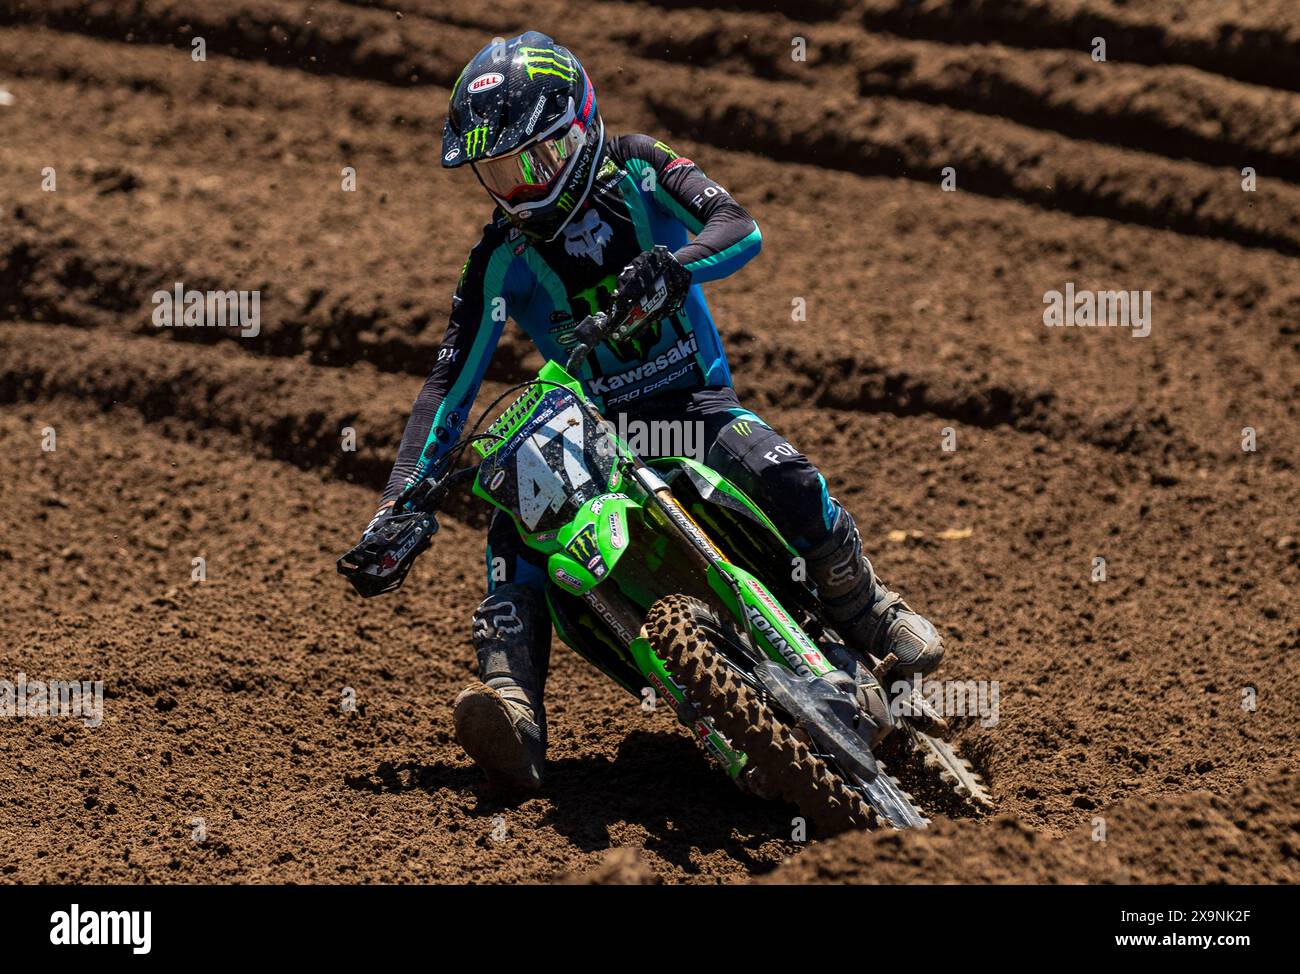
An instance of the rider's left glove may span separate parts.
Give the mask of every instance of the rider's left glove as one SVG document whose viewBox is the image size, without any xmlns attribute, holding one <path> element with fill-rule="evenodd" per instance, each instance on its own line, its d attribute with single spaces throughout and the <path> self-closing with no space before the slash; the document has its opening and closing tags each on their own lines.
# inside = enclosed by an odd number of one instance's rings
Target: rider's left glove
<svg viewBox="0 0 1300 974">
<path fill-rule="evenodd" d="M 689 291 L 692 275 L 664 245 L 657 245 L 651 250 L 642 253 L 622 270 L 618 278 L 618 289 L 612 312 L 617 319 L 626 316 L 627 321 L 610 335 L 614 341 L 624 341 L 634 336 L 645 326 L 679 311 Z"/>
</svg>

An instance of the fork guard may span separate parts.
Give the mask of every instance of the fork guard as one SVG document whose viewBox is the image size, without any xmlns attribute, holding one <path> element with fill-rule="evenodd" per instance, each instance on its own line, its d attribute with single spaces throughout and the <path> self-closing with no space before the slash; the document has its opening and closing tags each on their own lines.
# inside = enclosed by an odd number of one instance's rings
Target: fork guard
<svg viewBox="0 0 1300 974">
<path fill-rule="evenodd" d="M 755 665 L 754 675 L 757 681 L 815 742 L 836 760 L 840 769 L 855 778 L 869 802 L 889 825 L 897 829 L 927 827 L 929 822 L 913 805 L 909 797 L 878 763 L 852 723 L 857 708 L 855 702 L 820 677 L 801 678 L 776 662 L 764 660 Z"/>
<path fill-rule="evenodd" d="M 853 723 L 858 707 L 854 701 L 819 677 L 801 678 L 776 662 L 765 660 L 755 664 L 754 675 L 759 684 L 797 723 L 808 734 L 845 769 L 869 785 L 879 774 L 877 762 Z M 861 719 L 871 721 L 864 715 Z"/>
</svg>

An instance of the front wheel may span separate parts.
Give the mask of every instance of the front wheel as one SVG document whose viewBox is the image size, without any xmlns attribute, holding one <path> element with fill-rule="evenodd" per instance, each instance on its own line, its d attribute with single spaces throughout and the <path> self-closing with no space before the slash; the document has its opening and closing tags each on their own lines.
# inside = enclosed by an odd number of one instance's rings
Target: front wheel
<svg viewBox="0 0 1300 974">
<path fill-rule="evenodd" d="M 749 757 L 746 773 L 755 773 L 770 791 L 799 808 L 818 828 L 828 833 L 875 826 L 875 815 L 870 806 L 799 739 L 725 661 L 714 644 L 723 628 L 716 614 L 701 601 L 682 595 L 671 595 L 654 603 L 647 616 L 643 633 L 701 715 L 710 718 L 716 730 Z"/>
</svg>

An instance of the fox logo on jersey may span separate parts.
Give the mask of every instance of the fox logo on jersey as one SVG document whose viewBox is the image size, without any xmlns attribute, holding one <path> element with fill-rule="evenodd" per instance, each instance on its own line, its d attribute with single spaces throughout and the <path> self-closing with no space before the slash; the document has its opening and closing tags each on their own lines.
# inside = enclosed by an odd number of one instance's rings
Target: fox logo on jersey
<svg viewBox="0 0 1300 974">
<path fill-rule="evenodd" d="M 612 237 L 612 228 L 603 220 L 595 209 L 588 209 L 582 218 L 573 220 L 563 228 L 566 252 L 573 256 L 585 256 L 597 264 L 601 263 L 605 246 Z"/>
</svg>

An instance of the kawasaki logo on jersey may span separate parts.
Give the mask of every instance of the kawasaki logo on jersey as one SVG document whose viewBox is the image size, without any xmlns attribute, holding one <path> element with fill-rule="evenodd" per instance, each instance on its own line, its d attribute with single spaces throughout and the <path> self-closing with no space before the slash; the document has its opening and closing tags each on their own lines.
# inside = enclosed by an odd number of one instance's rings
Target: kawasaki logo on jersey
<svg viewBox="0 0 1300 974">
<path fill-rule="evenodd" d="M 679 363 L 692 357 L 698 350 L 697 336 L 693 333 L 686 338 L 681 339 L 671 348 L 660 354 L 654 359 L 622 372 L 611 375 L 597 376 L 587 381 L 586 385 L 590 394 L 600 396 L 634 385 L 649 379 Z"/>
</svg>

